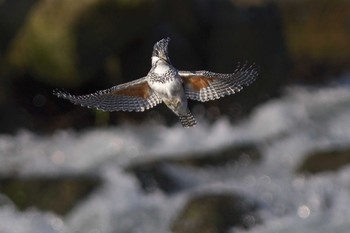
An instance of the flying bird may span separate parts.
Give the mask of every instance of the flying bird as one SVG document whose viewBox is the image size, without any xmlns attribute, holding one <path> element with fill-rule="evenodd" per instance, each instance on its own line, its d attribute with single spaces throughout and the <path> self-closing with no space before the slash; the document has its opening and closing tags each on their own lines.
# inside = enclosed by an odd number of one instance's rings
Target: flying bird
<svg viewBox="0 0 350 233">
<path fill-rule="evenodd" d="M 196 125 L 196 121 L 188 107 L 188 99 L 204 102 L 221 98 L 221 97 L 239 92 L 246 86 L 250 85 L 257 77 L 258 73 L 255 67 L 246 65 L 238 66 L 233 73 L 228 74 L 216 73 L 208 71 L 184 71 L 176 69 L 171 63 L 168 54 L 168 44 L 171 38 L 166 38 L 155 43 L 151 57 L 152 67 L 146 76 L 136 80 L 122 84 L 114 86 L 108 89 L 102 90 L 86 95 L 74 95 L 58 90 L 54 91 L 54 95 L 60 98 L 66 99 L 75 104 L 90 108 L 95 108 L 106 111 L 131 111 L 142 112 L 154 107 L 163 102 L 178 116 L 183 127 L 192 127 Z"/>
</svg>

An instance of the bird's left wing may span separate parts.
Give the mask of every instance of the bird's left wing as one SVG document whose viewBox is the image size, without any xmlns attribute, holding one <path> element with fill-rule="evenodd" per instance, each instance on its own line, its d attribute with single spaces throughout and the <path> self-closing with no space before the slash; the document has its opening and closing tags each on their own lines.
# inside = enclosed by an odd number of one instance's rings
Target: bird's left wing
<svg viewBox="0 0 350 233">
<path fill-rule="evenodd" d="M 195 100 L 204 102 L 220 98 L 226 95 L 230 95 L 238 92 L 242 90 L 243 86 L 247 86 L 251 84 L 257 77 L 258 73 L 254 66 L 241 65 L 243 66 L 238 66 L 234 72 L 230 74 L 225 74 L 215 73 L 208 71 L 180 71 L 178 72 L 183 81 L 184 85 L 185 91 L 187 98 Z"/>
<path fill-rule="evenodd" d="M 60 98 L 66 99 L 70 101 L 75 104 L 90 108 L 95 108 L 106 111 L 132 111 L 141 112 L 151 108 L 162 102 L 162 101 L 158 96 L 149 86 L 145 77 L 126 83 L 104 90 L 97 91 L 97 92 L 85 95 L 72 95 L 68 93 L 61 91 L 54 91 L 54 95 Z"/>
</svg>

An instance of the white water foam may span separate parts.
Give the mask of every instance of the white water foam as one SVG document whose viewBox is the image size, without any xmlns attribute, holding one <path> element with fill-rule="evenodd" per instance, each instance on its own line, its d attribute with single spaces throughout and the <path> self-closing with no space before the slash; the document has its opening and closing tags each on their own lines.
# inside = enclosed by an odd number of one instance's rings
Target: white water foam
<svg viewBox="0 0 350 233">
<path fill-rule="evenodd" d="M 14 135 L 0 135 L 0 174 L 5 175 L 34 176 L 60 176 L 70 174 L 91 174 L 101 176 L 103 185 L 75 207 L 67 216 L 63 217 L 33 208 L 20 212 L 2 195 L 0 199 L 0 232 L 13 233 L 61 232 L 122 233 L 132 232 L 157 233 L 169 232 L 169 225 L 189 197 L 195 193 L 226 192 L 237 192 L 245 194 L 265 204 L 261 211 L 263 223 L 249 230 L 235 229 L 233 231 L 261 233 L 274 232 L 332 232 L 347 233 L 350 226 L 350 167 L 345 167 L 336 172 L 330 172 L 312 176 L 296 175 L 295 170 L 304 159 L 306 154 L 315 150 L 350 146 L 350 86 L 320 88 L 294 87 L 289 89 L 283 97 L 268 102 L 259 107 L 245 120 L 233 126 L 224 117 L 211 126 L 201 121 L 195 129 L 184 129 L 179 125 L 169 128 L 162 126 L 127 126 L 93 129 L 77 132 L 71 130 L 59 131 L 50 136 L 40 136 L 24 130 Z M 187 152 L 214 150 L 227 145 L 241 144 L 249 142 L 256 143 L 263 155 L 262 161 L 256 165 L 228 166 L 208 170 L 170 167 L 180 180 L 189 180 L 195 184 L 192 188 L 170 196 L 157 192 L 146 194 L 142 192 L 135 177 L 123 171 L 124 167 L 131 163 L 150 160 L 163 157 L 181 156 Z"/>
</svg>

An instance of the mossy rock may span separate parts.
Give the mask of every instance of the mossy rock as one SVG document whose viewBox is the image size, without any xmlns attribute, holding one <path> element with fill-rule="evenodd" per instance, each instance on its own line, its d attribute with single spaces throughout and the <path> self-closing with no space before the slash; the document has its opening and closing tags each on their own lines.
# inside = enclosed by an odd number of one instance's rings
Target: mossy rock
<svg viewBox="0 0 350 233">
<path fill-rule="evenodd" d="M 201 169 L 211 168 L 238 164 L 242 162 L 247 163 L 256 162 L 261 159 L 261 153 L 255 145 L 251 144 L 245 144 L 247 145 L 231 146 L 216 150 L 199 153 L 190 153 L 177 156 L 172 156 L 172 158 L 162 158 L 150 161 L 142 162 L 130 165 L 126 170 L 134 174 L 138 179 L 142 187 L 145 191 L 150 192 L 156 189 L 160 189 L 167 193 L 174 193 L 192 186 L 191 182 L 188 180 L 179 180 L 179 178 L 174 176 L 173 173 L 169 172 L 169 166 L 192 167 L 192 168 Z"/>
<path fill-rule="evenodd" d="M 302 173 L 309 173 L 313 174 L 322 172 L 331 171 L 335 171 L 341 168 L 350 164 L 350 148 L 345 148 L 347 149 L 342 149 L 325 151 L 321 151 L 310 153 L 301 164 L 297 170 L 297 172 Z"/>
<path fill-rule="evenodd" d="M 10 64 L 18 70 L 31 74 L 37 79 L 44 83 L 69 87 L 76 87 L 84 84 L 95 75 L 102 74 L 98 71 L 119 58 L 108 58 L 115 52 L 115 48 L 125 47 L 125 41 L 129 41 L 143 34 L 148 28 L 146 24 L 151 20 L 148 16 L 152 14 L 147 6 L 151 5 L 146 1 L 98 0 L 84 0 L 78 1 L 62 0 L 60 1 L 38 1 L 28 16 L 27 20 L 17 34 L 8 53 Z"/>
<path fill-rule="evenodd" d="M 244 144 L 240 145 L 228 146 L 214 151 L 210 151 L 204 152 L 199 155 L 194 153 L 187 154 L 181 158 L 174 159 L 172 162 L 178 165 L 188 166 L 200 168 L 214 167 L 232 165 L 243 161 L 254 162 L 261 160 L 261 154 L 259 150 L 255 145 L 251 144 Z"/>
<path fill-rule="evenodd" d="M 301 77 L 308 81 L 315 81 L 319 82 L 325 75 L 344 71 L 350 66 L 350 32 L 349 28 L 350 6 L 349 1 L 339 0 L 326 0 L 322 1 L 316 0 L 295 0 L 293 1 L 279 1 L 278 5 L 280 7 L 283 19 L 283 26 L 285 33 L 286 44 L 288 48 L 291 58 L 295 66 L 292 74 L 296 77 Z"/>
<path fill-rule="evenodd" d="M 90 6 L 94 1 L 87 0 L 79 2 L 63 0 L 61 1 L 38 1 L 29 15 L 27 20 L 12 43 L 12 47 L 9 52 L 10 63 L 19 69 L 30 71 L 37 78 L 46 83 L 56 83 L 61 80 L 71 85 L 79 82 L 75 68 L 74 39 L 71 30 L 71 26 L 78 16 L 81 11 Z"/>
<path fill-rule="evenodd" d="M 340 61 L 348 61 L 350 56 L 350 32 L 348 22 L 350 15 L 350 5 L 348 2 L 341 0 L 326 0 L 321 2 L 317 0 L 297 0 L 293 1 L 286 1 L 280 4 L 281 8 L 283 11 L 284 24 L 286 32 L 286 37 L 291 54 L 296 60 L 304 58 L 309 58 L 315 60 L 323 60 L 326 62 L 338 63 Z"/>
<path fill-rule="evenodd" d="M 100 183 L 98 179 L 91 177 L 65 177 L 47 178 L 43 177 L 21 178 L 4 177 L 0 179 L 0 192 L 9 197 L 17 207 L 19 210 L 24 210 L 30 207 L 35 207 L 42 210 L 48 211 L 52 211 L 63 216 L 65 214 L 80 201 L 95 189 L 97 188 Z"/>
<path fill-rule="evenodd" d="M 259 222 L 259 218 L 255 212 L 258 206 L 257 204 L 238 195 L 226 193 L 227 194 L 208 194 L 192 197 L 183 208 L 183 209 L 176 218 L 171 227 L 171 233 L 227 233 L 232 227 L 248 228 L 252 227 Z"/>
</svg>

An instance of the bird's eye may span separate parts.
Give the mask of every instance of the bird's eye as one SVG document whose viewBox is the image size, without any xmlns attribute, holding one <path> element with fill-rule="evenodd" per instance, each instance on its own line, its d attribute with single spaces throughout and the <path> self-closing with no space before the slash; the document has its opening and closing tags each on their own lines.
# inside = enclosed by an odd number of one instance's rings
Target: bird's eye
<svg viewBox="0 0 350 233">
<path fill-rule="evenodd" d="M 154 48 L 152 55 L 153 56 L 159 57 L 159 51 L 155 49 Z"/>
</svg>

